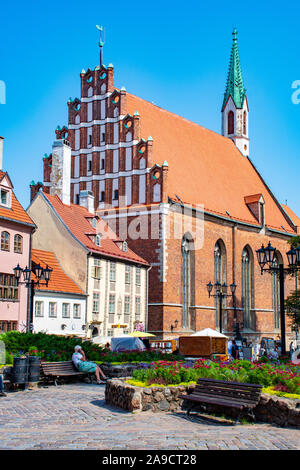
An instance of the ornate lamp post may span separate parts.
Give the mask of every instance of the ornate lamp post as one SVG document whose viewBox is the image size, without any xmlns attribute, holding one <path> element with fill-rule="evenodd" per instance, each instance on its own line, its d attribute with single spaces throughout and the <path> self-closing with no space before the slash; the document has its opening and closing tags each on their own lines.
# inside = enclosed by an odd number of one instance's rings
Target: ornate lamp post
<svg viewBox="0 0 300 470">
<path fill-rule="evenodd" d="M 214 297 L 218 298 L 219 302 L 219 317 L 220 331 L 222 334 L 222 319 L 223 315 L 222 314 L 223 298 L 231 296 L 233 297 L 235 293 L 237 287 L 235 283 L 230 284 L 231 295 L 227 293 L 228 289 L 228 285 L 224 282 L 223 284 L 217 281 L 214 285 L 210 281 L 207 285 L 207 288 L 209 296 L 210 297 Z M 214 294 L 212 294 L 213 288 L 214 290 Z"/>
<path fill-rule="evenodd" d="M 24 283 L 26 288 L 30 289 L 30 294 L 29 317 L 29 321 L 27 321 L 26 329 L 28 333 L 33 330 L 33 315 L 34 293 L 35 287 L 40 285 L 44 285 L 48 286 L 51 277 L 52 269 L 47 266 L 43 269 L 38 263 L 32 270 L 26 266 L 23 270 L 18 264 L 14 269 L 15 277 L 17 281 L 17 285 Z M 36 275 L 37 280 L 30 279 L 32 272 Z M 21 274 L 23 274 L 23 281 L 21 281 Z"/>
<path fill-rule="evenodd" d="M 272 247 L 270 241 L 266 247 L 262 246 L 260 249 L 256 250 L 258 262 L 261 268 L 261 275 L 265 271 L 273 274 L 275 272 L 279 274 L 280 296 L 280 315 L 281 337 L 281 354 L 284 355 L 286 354 L 285 327 L 285 313 L 284 302 L 285 298 L 284 293 L 284 280 L 286 274 L 290 274 L 297 273 L 300 268 L 300 247 L 295 248 L 297 249 L 292 248 L 286 253 L 288 260 L 289 267 L 284 268 L 283 264 L 279 264 L 279 266 L 275 266 L 273 265 L 276 248 Z"/>
</svg>

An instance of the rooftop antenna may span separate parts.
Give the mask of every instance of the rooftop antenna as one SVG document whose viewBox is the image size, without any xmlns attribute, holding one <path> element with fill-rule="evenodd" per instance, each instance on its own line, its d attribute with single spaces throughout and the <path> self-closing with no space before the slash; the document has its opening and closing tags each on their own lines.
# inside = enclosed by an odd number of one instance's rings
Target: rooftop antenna
<svg viewBox="0 0 300 470">
<path fill-rule="evenodd" d="M 100 67 L 102 67 L 103 63 L 103 47 L 105 43 L 105 31 L 103 26 L 96 25 L 96 27 L 100 32 L 100 39 L 99 43 L 100 51 Z"/>
</svg>

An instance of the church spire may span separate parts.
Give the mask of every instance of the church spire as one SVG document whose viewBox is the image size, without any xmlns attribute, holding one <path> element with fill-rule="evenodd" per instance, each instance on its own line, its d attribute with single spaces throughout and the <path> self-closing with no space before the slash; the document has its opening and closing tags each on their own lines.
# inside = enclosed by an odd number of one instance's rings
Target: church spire
<svg viewBox="0 0 300 470">
<path fill-rule="evenodd" d="M 237 40 L 237 30 L 233 29 L 233 42 L 231 51 L 228 75 L 222 108 L 222 135 L 231 138 L 244 157 L 249 155 L 248 115 L 249 111 L 245 88 L 244 88 L 240 64 Z"/>
<path fill-rule="evenodd" d="M 230 95 L 235 103 L 236 108 L 243 108 L 244 100 L 246 95 L 246 91 L 243 85 L 242 73 L 241 71 L 237 38 L 237 31 L 235 28 L 232 33 L 233 37 L 233 41 L 230 58 L 229 68 L 226 87 L 222 108 L 222 112 Z"/>
</svg>

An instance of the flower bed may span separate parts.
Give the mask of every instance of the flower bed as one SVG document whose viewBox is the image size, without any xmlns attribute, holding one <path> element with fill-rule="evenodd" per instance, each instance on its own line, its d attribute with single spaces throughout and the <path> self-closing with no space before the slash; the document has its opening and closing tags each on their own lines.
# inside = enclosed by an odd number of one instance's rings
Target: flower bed
<svg viewBox="0 0 300 470">
<path fill-rule="evenodd" d="M 166 361 L 159 361 L 154 363 L 150 366 L 137 370 L 133 372 L 133 379 L 143 382 L 145 385 L 158 384 L 167 385 L 185 382 L 197 381 L 199 377 L 210 378 L 221 380 L 242 382 L 247 383 L 260 384 L 266 387 L 282 385 L 286 393 L 300 394 L 300 368 L 294 364 L 290 363 L 285 364 L 261 363 L 254 363 L 244 360 L 237 360 L 230 362 L 216 362 L 200 359 L 194 363 L 186 361 L 178 361 L 174 362 Z"/>
</svg>

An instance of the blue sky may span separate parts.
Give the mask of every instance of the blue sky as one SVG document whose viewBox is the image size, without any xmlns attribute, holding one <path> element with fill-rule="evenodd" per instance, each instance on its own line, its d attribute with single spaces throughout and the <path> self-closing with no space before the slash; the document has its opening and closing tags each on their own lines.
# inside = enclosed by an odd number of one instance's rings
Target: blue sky
<svg viewBox="0 0 300 470">
<path fill-rule="evenodd" d="M 53 1 L 6 2 L 2 5 L 0 24 L 1 60 L 0 79 L 6 83 L 6 105 L 0 104 L 0 135 L 4 136 L 4 169 L 8 171 L 14 183 L 16 195 L 26 208 L 29 203 L 29 185 L 31 180 L 42 181 L 42 158 L 45 153 L 50 153 L 56 126 L 67 124 L 67 100 L 80 95 L 80 70 L 94 67 L 99 63 L 98 34 L 95 24 L 106 26 L 106 43 L 104 49 L 104 64 L 113 63 L 115 68 L 115 86 L 125 86 L 128 91 L 215 131 L 220 132 L 221 120 L 220 111 L 226 82 L 233 28 L 237 28 L 242 71 L 250 108 L 249 123 L 251 158 L 280 202 L 286 203 L 300 216 L 299 180 L 300 170 L 300 106 L 292 103 L 292 83 L 300 78 L 299 58 L 300 52 L 299 20 L 300 10 L 299 2 L 291 1 L 279 7 L 273 2 L 261 1 L 251 6 L 245 2 L 231 4 L 221 1 L 208 2 L 190 1 L 184 2 L 156 0 L 145 2 L 133 0 L 127 2 L 116 0 L 112 3 L 96 1 L 81 2 L 77 0 L 61 2 Z"/>
</svg>

